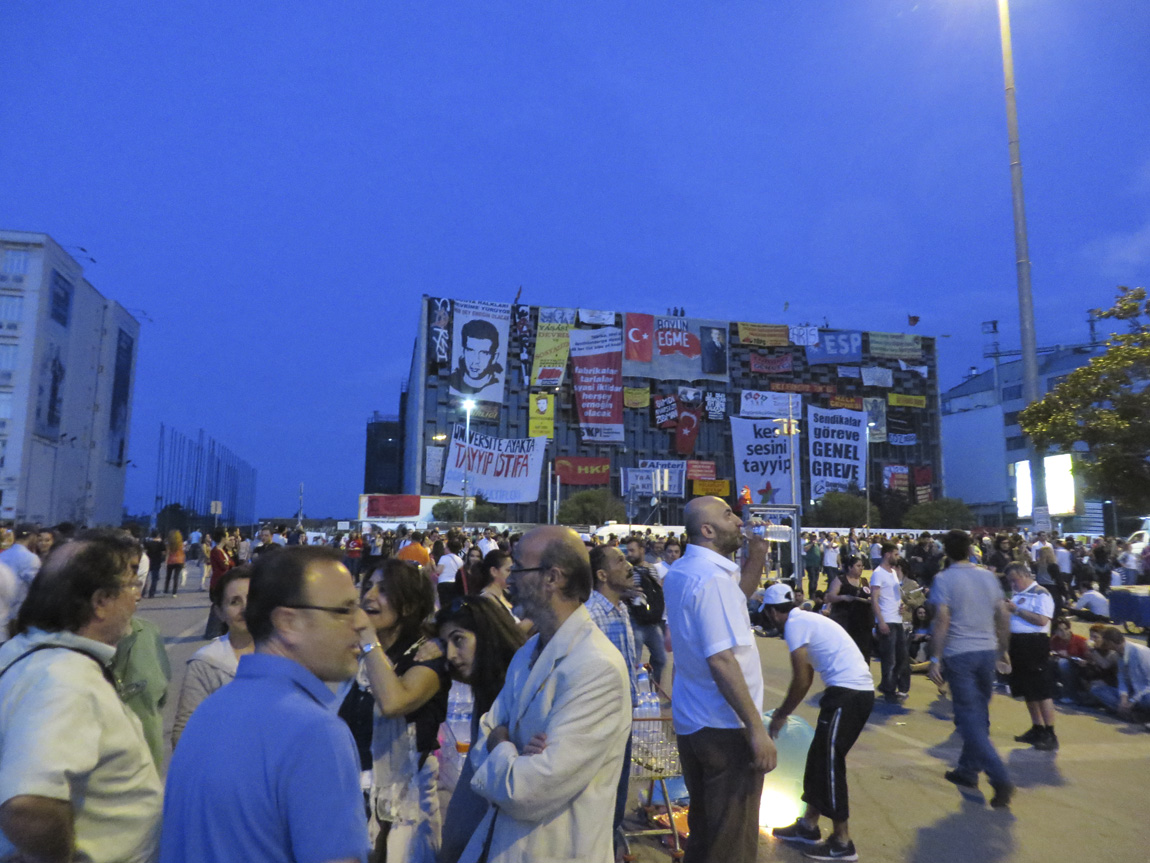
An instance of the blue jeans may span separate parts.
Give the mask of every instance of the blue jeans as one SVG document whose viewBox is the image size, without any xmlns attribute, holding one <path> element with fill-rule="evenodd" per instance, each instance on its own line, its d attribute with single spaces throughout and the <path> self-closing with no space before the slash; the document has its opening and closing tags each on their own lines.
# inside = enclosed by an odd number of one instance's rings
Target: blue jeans
<svg viewBox="0 0 1150 863">
<path fill-rule="evenodd" d="M 989 706 L 995 678 L 995 651 L 971 651 L 957 654 L 943 658 L 944 675 L 951 688 L 956 729 L 964 742 L 957 766 L 957 770 L 973 778 L 984 770 L 993 786 L 1009 785 L 1009 775 L 989 736 Z"/>
<path fill-rule="evenodd" d="M 650 654 L 651 676 L 652 681 L 662 686 L 662 675 L 666 662 L 665 635 L 661 624 L 640 624 L 632 621 L 633 631 L 638 655 L 637 659 L 641 662 L 642 658 L 642 647 L 646 646 Z"/>
<path fill-rule="evenodd" d="M 897 692 L 908 693 L 910 686 L 910 665 L 905 628 L 901 622 L 887 623 L 889 632 L 885 635 L 878 631 L 877 636 L 877 650 L 881 663 L 882 674 L 879 689 L 884 696 L 894 696 Z"/>
<path fill-rule="evenodd" d="M 1116 712 L 1120 702 L 1120 697 L 1117 687 L 1110 686 L 1100 681 L 1095 681 L 1090 690 L 1090 694 L 1108 710 Z M 1150 714 L 1150 694 L 1146 694 L 1137 699 L 1129 698 L 1130 706 L 1140 714 Z"/>
</svg>

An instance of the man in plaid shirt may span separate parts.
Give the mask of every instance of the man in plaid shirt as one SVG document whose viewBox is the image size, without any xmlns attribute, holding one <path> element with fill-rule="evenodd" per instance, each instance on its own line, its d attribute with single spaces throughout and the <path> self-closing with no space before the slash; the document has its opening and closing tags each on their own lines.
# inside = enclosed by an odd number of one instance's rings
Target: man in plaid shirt
<svg viewBox="0 0 1150 863">
<path fill-rule="evenodd" d="M 620 548 L 608 546 L 597 546 L 590 549 L 590 560 L 595 588 L 585 605 L 596 625 L 620 651 L 628 669 L 633 707 L 637 705 L 638 695 L 636 670 L 637 664 L 636 645 L 626 601 L 635 591 L 631 567 Z M 628 736 L 617 797 L 614 824 L 616 847 L 619 840 L 619 832 L 625 812 L 629 786 L 632 739 Z"/>
</svg>

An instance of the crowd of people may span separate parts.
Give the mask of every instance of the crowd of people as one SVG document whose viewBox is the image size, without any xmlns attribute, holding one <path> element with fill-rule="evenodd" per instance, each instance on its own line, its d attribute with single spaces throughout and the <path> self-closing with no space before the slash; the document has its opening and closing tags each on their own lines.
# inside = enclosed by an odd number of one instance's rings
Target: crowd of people
<svg viewBox="0 0 1150 863">
<path fill-rule="evenodd" d="M 619 850 L 630 775 L 632 715 L 649 692 L 670 690 L 667 650 L 676 657 L 671 713 L 690 804 L 687 860 L 755 860 L 763 776 L 777 764 L 774 740 L 819 676 L 825 687 L 803 783 L 806 808 L 794 824 L 773 831 L 815 860 L 858 860 L 850 834 L 846 760 L 877 700 L 901 704 L 917 671 L 950 692 L 963 753 L 945 779 L 969 788 L 986 772 L 996 808 L 1009 806 L 1015 786 L 989 738 L 989 700 L 996 684 L 1025 701 L 1032 725 L 1015 739 L 1047 752 L 1057 750 L 1056 703 L 1096 706 L 1132 720 L 1150 720 L 1150 651 L 1110 624 L 1106 595 L 1113 584 L 1138 583 L 1150 569 L 1119 542 L 1020 536 L 803 534 L 804 573 L 789 572 L 773 547 L 718 498 L 696 498 L 686 507 L 683 536 L 582 537 L 567 528 L 543 526 L 519 535 L 487 528 L 345 532 L 321 541 L 271 524 L 252 537 L 235 528 L 148 535 L 17 524 L 0 541 L 0 614 L 0 859 L 172 861 L 281 860 L 457 861 L 611 860 Z M 165 741 L 162 717 L 173 675 L 159 628 L 136 612 L 139 597 L 185 591 L 189 580 L 211 598 L 207 641 L 189 660 L 177 698 L 173 731 Z M 441 787 L 442 733 L 454 684 L 466 684 L 474 695 L 467 754 L 453 788 Z M 791 686 L 766 720 L 758 636 L 781 635 L 791 658 Z M 1088 636 L 1074 632 L 1074 615 L 1089 624 Z"/>
</svg>

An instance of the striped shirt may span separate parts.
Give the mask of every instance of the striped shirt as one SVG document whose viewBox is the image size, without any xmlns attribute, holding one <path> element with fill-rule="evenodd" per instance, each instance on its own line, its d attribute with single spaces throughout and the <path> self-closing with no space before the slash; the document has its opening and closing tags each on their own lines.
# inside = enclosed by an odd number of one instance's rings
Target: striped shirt
<svg viewBox="0 0 1150 863">
<path fill-rule="evenodd" d="M 625 602 L 614 606 L 601 592 L 595 590 L 585 604 L 592 619 L 599 628 L 620 651 L 628 670 L 633 706 L 637 705 L 637 678 L 636 674 L 637 652 L 630 618 Z"/>
</svg>

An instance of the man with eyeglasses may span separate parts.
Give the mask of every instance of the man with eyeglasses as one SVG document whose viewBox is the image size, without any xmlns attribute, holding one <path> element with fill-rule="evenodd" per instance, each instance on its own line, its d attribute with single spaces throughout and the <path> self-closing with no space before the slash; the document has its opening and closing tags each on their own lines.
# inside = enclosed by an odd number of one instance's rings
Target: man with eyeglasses
<svg viewBox="0 0 1150 863">
<path fill-rule="evenodd" d="M 117 643 L 126 636 L 140 595 L 134 565 L 135 542 L 106 531 L 85 533 L 77 540 L 53 550 L 32 583 L 15 620 L 15 635 L 0 651 L 0 860 L 154 861 L 160 832 L 162 785 L 138 719 L 120 699 L 110 667 Z"/>
<path fill-rule="evenodd" d="M 470 756 L 475 770 L 471 788 L 491 804 L 460 859 L 465 863 L 556 859 L 606 861 L 612 859 L 612 820 L 625 746 L 631 727 L 631 695 L 628 673 L 620 653 L 595 624 L 584 604 L 592 592 L 592 572 L 587 549 L 574 531 L 560 526 L 542 526 L 525 534 L 515 549 L 507 591 L 539 630 L 513 657 L 501 692 L 482 719 Z"/>
<path fill-rule="evenodd" d="M 349 728 L 336 714 L 334 693 L 327 686 L 355 675 L 362 644 L 375 640 L 353 581 L 334 548 L 299 546 L 261 557 L 253 567 L 245 618 L 256 652 L 241 658 L 234 681 L 207 698 L 190 717 L 168 771 L 160 861 L 167 863 L 223 863 L 227 861 L 366 861 L 369 849 L 357 753 Z"/>
</svg>

